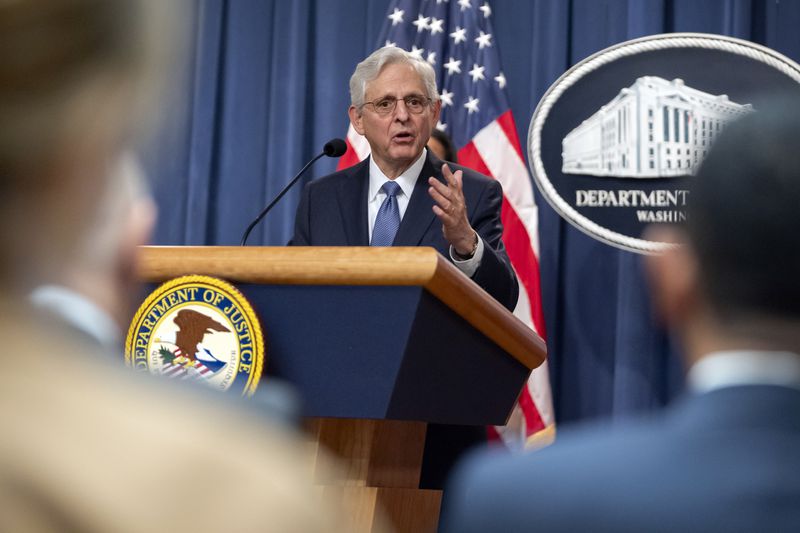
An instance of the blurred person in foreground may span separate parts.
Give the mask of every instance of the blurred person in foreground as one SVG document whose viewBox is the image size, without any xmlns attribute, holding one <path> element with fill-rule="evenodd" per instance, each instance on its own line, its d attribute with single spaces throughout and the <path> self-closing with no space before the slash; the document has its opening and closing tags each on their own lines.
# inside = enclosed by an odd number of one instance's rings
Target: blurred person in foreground
<svg viewBox="0 0 800 533">
<path fill-rule="evenodd" d="M 297 439 L 271 428 L 262 421 L 211 403 L 206 395 L 184 391 L 124 371 L 96 356 L 103 343 L 84 342 L 60 321 L 46 318 L 31 308 L 28 295 L 43 280 L 59 279 L 61 267 L 81 264 L 73 255 L 86 252 L 85 244 L 118 183 L 114 177 L 125 146 L 132 144 L 142 125 L 139 117 L 158 113 L 153 97 L 173 58 L 167 36 L 174 36 L 179 3 L 129 0 L 15 0 L 0 2 L 0 200 L 0 297 L 2 364 L 0 380 L 0 531 L 340 531 L 338 517 L 318 499 L 307 475 L 310 470 Z M 111 257 L 132 259 L 137 238 L 121 239 Z M 125 280 L 119 279 L 117 290 L 125 290 Z"/>
<path fill-rule="evenodd" d="M 465 462 L 451 481 L 450 499 L 444 507 L 446 531 L 632 531 L 798 531 L 800 522 L 800 406 L 800 166 L 800 99 L 794 98 L 758 110 L 726 128 L 691 182 L 687 222 L 684 227 L 655 226 L 647 238 L 679 245 L 645 261 L 657 313 L 681 343 L 688 371 L 689 394 L 657 417 L 607 429 L 591 428 L 563 432 L 554 447 L 525 456 L 475 455 Z"/>
</svg>

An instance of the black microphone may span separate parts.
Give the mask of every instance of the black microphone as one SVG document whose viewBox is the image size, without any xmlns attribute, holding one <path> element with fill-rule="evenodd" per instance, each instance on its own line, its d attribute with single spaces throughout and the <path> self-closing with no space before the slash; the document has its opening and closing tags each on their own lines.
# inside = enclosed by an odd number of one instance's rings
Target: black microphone
<svg viewBox="0 0 800 533">
<path fill-rule="evenodd" d="M 323 150 L 324 155 L 331 157 L 340 157 L 345 154 L 347 150 L 347 146 L 345 141 L 339 138 L 334 138 L 329 141 L 324 145 Z"/>
<path fill-rule="evenodd" d="M 339 138 L 334 138 L 327 142 L 323 147 L 323 151 L 306 164 L 300 171 L 281 191 L 262 211 L 250 224 L 245 231 L 242 237 L 240 245 L 245 246 L 250 233 L 253 229 L 296 182 L 311 165 L 323 156 L 334 157 L 340 157 L 345 154 L 347 147 L 345 141 Z"/>
</svg>

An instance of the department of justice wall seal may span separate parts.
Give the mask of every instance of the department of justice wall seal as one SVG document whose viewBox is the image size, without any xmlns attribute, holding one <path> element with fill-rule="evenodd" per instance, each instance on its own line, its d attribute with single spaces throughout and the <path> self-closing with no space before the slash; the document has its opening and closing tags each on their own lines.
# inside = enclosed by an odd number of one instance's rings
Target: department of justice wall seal
<svg viewBox="0 0 800 533">
<path fill-rule="evenodd" d="M 125 355 L 126 363 L 138 371 L 145 371 L 172 379 L 195 380 L 220 391 L 235 391 L 243 395 L 252 395 L 257 387 L 264 365 L 264 343 L 260 324 L 250 304 L 238 290 L 227 282 L 207 276 L 190 275 L 177 278 L 164 283 L 148 296 L 135 315 L 127 335 Z"/>
<path fill-rule="evenodd" d="M 528 139 L 529 162 L 536 184 L 547 201 L 566 221 L 598 240 L 629 251 L 652 254 L 671 245 L 648 240 L 642 235 L 648 224 L 668 224 L 684 222 L 691 183 L 709 150 L 728 124 L 768 103 L 775 95 L 800 93 L 800 65 L 773 50 L 747 41 L 716 35 L 675 33 L 650 36 L 614 45 L 581 61 L 562 75 L 544 95 L 531 118 Z"/>
</svg>

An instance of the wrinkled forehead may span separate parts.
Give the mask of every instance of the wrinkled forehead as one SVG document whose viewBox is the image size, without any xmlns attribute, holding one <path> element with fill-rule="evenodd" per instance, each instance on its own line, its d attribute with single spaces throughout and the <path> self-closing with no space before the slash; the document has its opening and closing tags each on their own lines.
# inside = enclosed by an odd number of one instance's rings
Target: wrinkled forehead
<svg viewBox="0 0 800 533">
<path fill-rule="evenodd" d="M 429 96 L 422 78 L 413 65 L 405 63 L 391 63 L 383 67 L 376 78 L 366 83 L 365 92 L 365 97 L 367 101 L 372 100 L 386 96 L 391 96 L 400 98 L 414 94 L 416 95 Z"/>
</svg>

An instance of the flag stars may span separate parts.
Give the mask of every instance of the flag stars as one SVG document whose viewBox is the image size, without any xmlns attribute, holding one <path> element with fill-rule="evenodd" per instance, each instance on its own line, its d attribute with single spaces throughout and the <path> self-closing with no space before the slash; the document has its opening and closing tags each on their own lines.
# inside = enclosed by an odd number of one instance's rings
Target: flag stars
<svg viewBox="0 0 800 533">
<path fill-rule="evenodd" d="M 460 11 L 462 12 L 472 7 L 470 1 L 471 0 L 458 0 L 458 4 L 460 7 Z"/>
<path fill-rule="evenodd" d="M 466 35 L 466 29 L 456 26 L 456 30 L 448 35 L 454 40 L 454 46 L 461 42 L 465 42 L 467 38 Z"/>
<path fill-rule="evenodd" d="M 436 65 L 436 51 L 432 51 L 428 53 L 426 60 L 430 65 Z"/>
<path fill-rule="evenodd" d="M 442 102 L 442 108 L 453 105 L 453 92 L 450 92 L 445 89 L 443 89 L 440 95 L 440 99 Z"/>
<path fill-rule="evenodd" d="M 444 33 L 443 24 L 445 19 L 438 19 L 433 17 L 428 27 L 432 35 L 436 35 L 438 33 Z"/>
<path fill-rule="evenodd" d="M 419 48 L 415 45 L 412 45 L 412 49 L 409 53 L 418 59 L 422 60 L 423 58 L 422 56 L 425 50 L 421 48 Z"/>
<path fill-rule="evenodd" d="M 447 128 L 447 124 L 437 120 L 436 129 L 440 131 L 445 132 Z"/>
<path fill-rule="evenodd" d="M 473 64 L 473 68 L 469 72 L 469 74 L 472 78 L 472 82 L 476 82 L 479 80 L 484 80 L 485 78 L 484 73 L 485 67 L 477 64 Z"/>
<path fill-rule="evenodd" d="M 507 82 L 505 77 L 503 73 L 501 71 L 498 75 L 493 78 L 497 83 L 500 89 L 504 89 L 506 85 Z"/>
<path fill-rule="evenodd" d="M 385 46 L 392 46 L 396 47 L 397 46 L 396 42 L 393 42 L 387 39 L 385 42 Z"/>
<path fill-rule="evenodd" d="M 468 111 L 468 115 L 479 111 L 479 99 L 477 98 L 469 97 L 468 101 L 463 105 Z"/>
<path fill-rule="evenodd" d="M 484 16 L 484 18 L 486 18 L 490 17 L 491 13 L 491 9 L 487 2 L 486 2 L 481 6 L 478 8 L 483 12 Z"/>
<path fill-rule="evenodd" d="M 392 21 L 392 27 L 403 22 L 404 10 L 399 9 L 395 8 L 392 14 L 387 17 Z"/>
<path fill-rule="evenodd" d="M 417 20 L 411 23 L 417 27 L 417 34 L 429 28 L 429 23 L 430 17 L 425 17 L 421 14 L 419 14 Z"/>
<path fill-rule="evenodd" d="M 492 35 L 480 31 L 479 36 L 474 40 L 478 45 L 480 49 L 491 46 L 491 42 Z"/>
<path fill-rule="evenodd" d="M 446 70 L 449 76 L 455 73 L 461 73 L 461 67 L 460 69 L 461 60 L 455 60 L 454 58 L 450 57 L 449 61 L 443 65 Z"/>
</svg>

